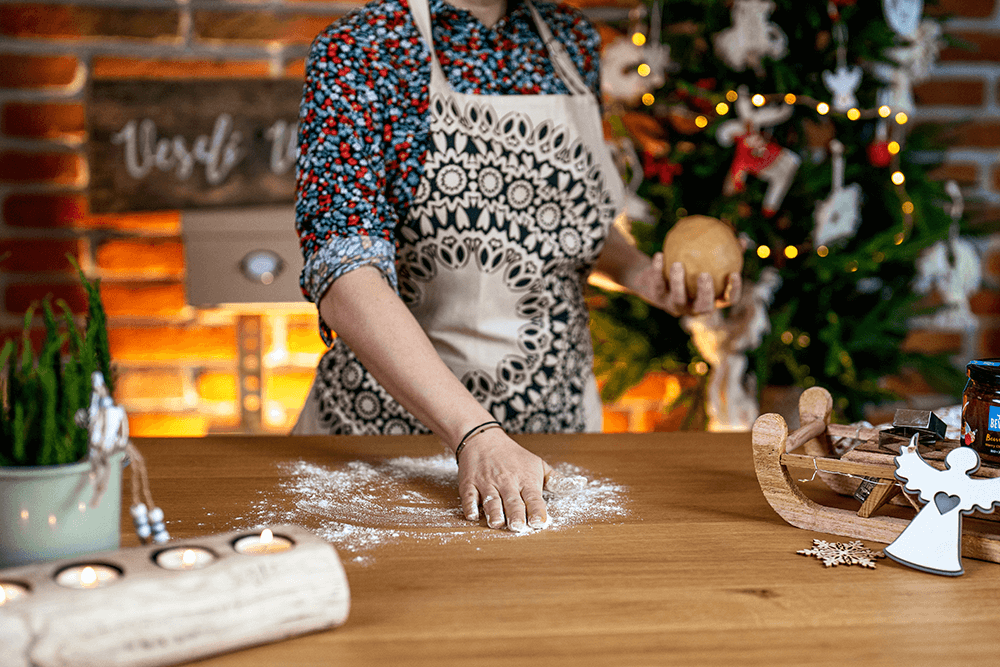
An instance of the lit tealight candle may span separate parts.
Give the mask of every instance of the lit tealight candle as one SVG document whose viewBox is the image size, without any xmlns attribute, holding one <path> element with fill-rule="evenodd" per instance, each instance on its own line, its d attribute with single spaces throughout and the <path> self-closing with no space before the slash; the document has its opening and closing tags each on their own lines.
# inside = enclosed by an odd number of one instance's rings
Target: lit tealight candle
<svg viewBox="0 0 1000 667">
<path fill-rule="evenodd" d="M 237 552 L 245 554 L 254 555 L 283 552 L 292 548 L 293 544 L 290 539 L 280 536 L 275 536 L 270 529 L 264 529 L 260 535 L 252 535 L 240 538 L 234 544 L 234 548 Z"/>
<path fill-rule="evenodd" d="M 179 570 L 191 570 L 204 568 L 216 560 L 215 553 L 200 547 L 178 547 L 162 551 L 155 556 L 155 563 L 164 569 Z"/>
<path fill-rule="evenodd" d="M 25 586 L 11 582 L 0 582 L 0 606 L 17 600 L 28 595 L 28 590 Z"/>
<path fill-rule="evenodd" d="M 73 565 L 60 571 L 56 576 L 56 583 L 67 588 L 84 589 L 90 589 L 102 587 L 112 584 L 121 576 L 121 572 L 116 568 L 102 564 Z"/>
</svg>

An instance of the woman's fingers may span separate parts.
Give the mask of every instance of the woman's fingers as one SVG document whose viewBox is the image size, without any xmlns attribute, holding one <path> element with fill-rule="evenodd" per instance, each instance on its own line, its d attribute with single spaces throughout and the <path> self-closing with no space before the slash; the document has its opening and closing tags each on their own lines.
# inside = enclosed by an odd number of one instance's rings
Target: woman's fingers
<svg viewBox="0 0 1000 667">
<path fill-rule="evenodd" d="M 468 521 L 478 521 L 479 515 L 480 496 L 478 491 L 474 485 L 469 484 L 464 488 L 460 489 L 460 497 L 463 514 Z"/>
<path fill-rule="evenodd" d="M 491 493 L 484 494 L 482 504 L 484 513 L 486 517 L 487 525 L 491 528 L 500 528 L 504 526 L 505 522 L 504 506 L 501 500 L 500 493 L 494 488 Z"/>
</svg>

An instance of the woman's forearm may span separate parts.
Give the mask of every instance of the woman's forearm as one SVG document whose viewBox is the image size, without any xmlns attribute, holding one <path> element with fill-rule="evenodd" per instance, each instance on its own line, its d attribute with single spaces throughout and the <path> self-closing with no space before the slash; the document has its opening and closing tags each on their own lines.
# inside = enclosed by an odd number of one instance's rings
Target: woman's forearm
<svg viewBox="0 0 1000 667">
<path fill-rule="evenodd" d="M 428 338 L 410 311 L 374 267 L 364 266 L 343 275 L 335 281 L 320 301 L 319 308 L 322 318 L 346 343 L 362 363 L 394 398 L 453 449 L 468 429 L 493 418 L 467 390 L 441 359 Z"/>
</svg>

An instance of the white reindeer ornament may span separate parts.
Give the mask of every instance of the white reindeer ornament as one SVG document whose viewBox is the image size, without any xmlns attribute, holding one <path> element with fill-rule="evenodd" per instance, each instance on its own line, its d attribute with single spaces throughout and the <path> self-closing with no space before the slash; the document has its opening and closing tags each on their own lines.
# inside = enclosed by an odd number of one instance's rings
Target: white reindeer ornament
<svg viewBox="0 0 1000 667">
<path fill-rule="evenodd" d="M 719 58 L 735 71 L 742 71 L 749 67 L 759 76 L 763 75 L 762 58 L 767 57 L 780 60 L 787 52 L 787 37 L 777 25 L 768 19 L 775 8 L 775 3 L 770 0 L 736 0 L 732 9 L 732 26 L 718 33 L 714 39 L 715 51 Z"/>
</svg>

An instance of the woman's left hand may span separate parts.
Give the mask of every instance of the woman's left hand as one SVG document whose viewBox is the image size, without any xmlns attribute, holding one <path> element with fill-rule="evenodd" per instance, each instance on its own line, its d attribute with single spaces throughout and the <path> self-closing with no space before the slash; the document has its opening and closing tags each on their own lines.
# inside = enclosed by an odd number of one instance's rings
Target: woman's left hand
<svg viewBox="0 0 1000 667">
<path fill-rule="evenodd" d="M 739 299 L 742 288 L 742 281 L 739 273 L 733 273 L 728 276 L 725 289 L 721 298 L 716 299 L 712 276 L 707 273 L 700 273 L 697 280 L 698 288 L 692 302 L 689 298 L 686 287 L 686 276 L 683 264 L 676 262 L 670 267 L 669 275 L 664 278 L 664 262 L 662 253 L 656 253 L 645 267 L 635 272 L 626 286 L 634 293 L 648 303 L 675 316 L 704 314 L 718 308 L 730 306 Z"/>
</svg>

